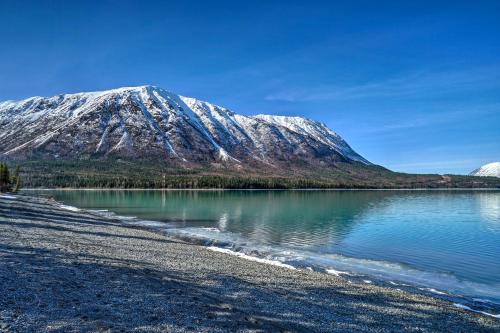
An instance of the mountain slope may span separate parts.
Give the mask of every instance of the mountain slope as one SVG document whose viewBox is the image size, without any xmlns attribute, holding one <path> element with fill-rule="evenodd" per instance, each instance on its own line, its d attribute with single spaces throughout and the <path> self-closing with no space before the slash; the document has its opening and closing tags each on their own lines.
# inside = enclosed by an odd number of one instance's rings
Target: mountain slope
<svg viewBox="0 0 500 333">
<path fill-rule="evenodd" d="M 482 166 L 479 168 L 471 172 L 470 175 L 477 176 L 483 176 L 500 177 L 500 162 L 494 162 Z"/>
<path fill-rule="evenodd" d="M 330 188 L 334 187 L 363 188 L 482 187 L 500 187 L 500 182 L 493 178 L 429 175 L 412 175 L 396 173 L 371 163 L 358 154 L 337 134 L 323 124 L 305 118 L 264 115 L 246 116 L 237 114 L 225 108 L 192 98 L 180 96 L 152 86 L 143 86 L 114 89 L 106 91 L 60 95 L 48 98 L 34 97 L 25 100 L 0 102 L 0 160 L 14 166 L 21 166 L 23 183 L 27 187 L 69 187 L 212 188 L 216 187 L 233 188 Z"/>
<path fill-rule="evenodd" d="M 9 101 L 0 104 L 0 159 L 61 159 L 66 160 L 111 157 L 157 159 L 166 160 L 179 165 L 194 166 L 220 164 L 237 168 L 248 166 L 259 168 L 278 168 L 289 165 L 314 165 L 327 167 L 339 162 L 358 162 L 366 166 L 371 164 L 358 154 L 338 135 L 323 124 L 303 118 L 260 115 L 251 117 L 237 114 L 225 108 L 191 98 L 180 96 L 152 86 L 142 86 L 95 92 L 61 95 L 48 98 L 36 97 L 17 102 Z"/>
</svg>

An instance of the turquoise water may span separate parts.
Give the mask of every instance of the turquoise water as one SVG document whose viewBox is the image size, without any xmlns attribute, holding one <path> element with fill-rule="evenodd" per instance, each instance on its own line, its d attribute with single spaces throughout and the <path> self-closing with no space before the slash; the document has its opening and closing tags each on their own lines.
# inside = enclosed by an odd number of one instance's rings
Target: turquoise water
<svg viewBox="0 0 500 333">
<path fill-rule="evenodd" d="M 500 301 L 500 191 L 87 191 L 51 191 L 41 192 L 72 206 L 113 212 L 119 215 L 136 217 L 140 220 L 159 221 L 159 226 L 172 233 L 187 237 L 214 241 L 220 246 L 293 264 L 369 275 L 387 280 L 408 282 L 441 290 L 496 301 Z"/>
</svg>

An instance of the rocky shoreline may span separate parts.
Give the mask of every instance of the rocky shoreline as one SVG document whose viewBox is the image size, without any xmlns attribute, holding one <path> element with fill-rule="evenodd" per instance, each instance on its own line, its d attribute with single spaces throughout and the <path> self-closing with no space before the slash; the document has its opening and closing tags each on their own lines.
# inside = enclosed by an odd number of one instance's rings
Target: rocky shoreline
<svg viewBox="0 0 500 333">
<path fill-rule="evenodd" d="M 20 195 L 0 197 L 0 332 L 263 332 L 343 332 L 347 331 L 370 332 L 416 331 L 423 332 L 492 332 L 500 330 L 500 320 L 456 308 L 452 303 L 431 297 L 373 285 L 352 283 L 340 277 L 306 270 L 296 270 L 252 261 L 218 252 L 147 230 L 125 225 L 117 219 L 104 217 L 88 211 L 73 210 L 49 199 Z"/>
</svg>

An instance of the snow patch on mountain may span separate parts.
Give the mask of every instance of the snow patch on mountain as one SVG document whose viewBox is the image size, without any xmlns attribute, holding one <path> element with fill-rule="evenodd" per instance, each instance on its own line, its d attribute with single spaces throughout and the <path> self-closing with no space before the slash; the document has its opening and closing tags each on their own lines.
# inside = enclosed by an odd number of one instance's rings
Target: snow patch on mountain
<svg viewBox="0 0 500 333">
<path fill-rule="evenodd" d="M 334 148 L 336 151 L 352 160 L 361 162 L 369 165 L 369 162 L 353 151 L 351 147 L 336 133 L 330 129 L 324 124 L 302 117 L 296 117 L 269 115 L 265 115 L 261 114 L 254 117 L 263 120 L 273 124 L 281 126 L 297 133 L 310 136 L 316 140 Z"/>
<path fill-rule="evenodd" d="M 485 176 L 500 177 L 500 162 L 492 162 L 494 163 L 489 163 L 485 165 L 484 165 L 477 169 L 471 172 L 470 175 L 477 176 Z"/>
<path fill-rule="evenodd" d="M 340 160 L 360 162 L 367 165 L 371 163 L 358 154 L 336 133 L 323 124 L 306 118 L 268 115 L 247 116 L 238 114 L 224 107 L 189 97 L 180 96 L 155 86 L 140 86 L 114 89 L 105 91 L 58 95 L 51 97 L 33 97 L 25 100 L 0 102 L 0 156 L 26 158 L 33 155 L 67 158 L 79 158 L 83 156 L 121 154 L 137 157 L 178 159 L 182 161 L 201 163 L 217 161 L 238 164 L 254 161 L 275 165 L 289 161 L 330 164 Z"/>
</svg>

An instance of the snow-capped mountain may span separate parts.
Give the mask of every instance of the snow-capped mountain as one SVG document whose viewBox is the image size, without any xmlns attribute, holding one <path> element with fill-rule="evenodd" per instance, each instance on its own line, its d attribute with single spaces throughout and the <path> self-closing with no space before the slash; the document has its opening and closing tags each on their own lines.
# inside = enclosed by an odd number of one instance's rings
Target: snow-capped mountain
<svg viewBox="0 0 500 333">
<path fill-rule="evenodd" d="M 492 163 L 486 164 L 475 170 L 470 173 L 470 175 L 477 176 L 487 176 L 500 177 L 500 162 L 494 162 Z"/>
<path fill-rule="evenodd" d="M 154 86 L 141 86 L 115 89 L 106 91 L 59 95 L 50 98 L 34 97 L 25 100 L 0 102 L 0 159 L 67 159 L 100 158 L 109 156 L 171 160 L 184 164 L 209 164 L 278 166 L 283 163 L 297 162 L 315 165 L 329 166 L 339 161 L 349 162 L 356 161 L 366 165 L 371 164 L 358 154 L 337 134 L 321 123 L 304 118 L 266 115 L 246 116 L 237 114 L 223 107 L 191 98 L 180 96 Z"/>
</svg>

